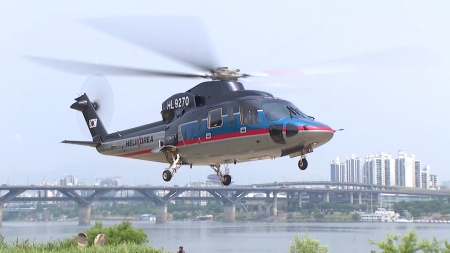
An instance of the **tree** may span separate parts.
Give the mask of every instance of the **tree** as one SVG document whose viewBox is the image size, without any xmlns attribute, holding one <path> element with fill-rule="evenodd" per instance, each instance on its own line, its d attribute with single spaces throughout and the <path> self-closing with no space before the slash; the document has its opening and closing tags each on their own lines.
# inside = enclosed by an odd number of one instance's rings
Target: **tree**
<svg viewBox="0 0 450 253">
<path fill-rule="evenodd" d="M 309 211 L 310 211 L 316 208 L 316 204 L 312 202 L 308 202 L 304 204 L 303 207 L 305 209 Z"/>
<path fill-rule="evenodd" d="M 299 238 L 298 234 L 296 234 L 294 242 L 291 242 L 290 246 L 290 250 L 289 253 L 328 253 L 328 246 L 324 245 L 320 245 L 319 241 L 311 237 L 310 237 L 308 233 L 307 232 L 303 238 Z"/>
<path fill-rule="evenodd" d="M 316 208 L 315 208 L 313 212 L 313 216 L 315 219 L 320 220 L 324 218 L 324 214 L 322 213 L 320 209 Z"/>
<path fill-rule="evenodd" d="M 354 221 L 357 221 L 361 219 L 361 218 L 360 214 L 355 212 L 356 213 L 351 214 L 353 215 L 351 216 Z"/>
<path fill-rule="evenodd" d="M 423 241 L 418 242 L 418 235 L 411 229 L 401 240 L 399 235 L 386 235 L 386 242 L 376 242 L 369 238 L 369 243 L 372 245 L 377 245 L 381 249 L 383 253 L 413 253 L 417 252 L 432 253 L 450 253 L 450 244 L 446 241 L 444 241 L 444 247 L 440 248 L 441 243 L 434 238 L 431 242 L 426 239 L 421 240 Z"/>
</svg>

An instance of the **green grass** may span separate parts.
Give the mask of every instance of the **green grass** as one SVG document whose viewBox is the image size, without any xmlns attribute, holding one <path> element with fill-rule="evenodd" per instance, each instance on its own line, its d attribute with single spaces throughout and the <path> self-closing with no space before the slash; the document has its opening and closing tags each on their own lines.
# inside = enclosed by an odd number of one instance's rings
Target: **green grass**
<svg viewBox="0 0 450 253">
<path fill-rule="evenodd" d="M 75 253 L 79 252 L 88 253 L 133 253 L 164 253 L 163 249 L 156 249 L 152 246 L 123 243 L 118 245 L 94 246 L 85 247 L 83 248 L 73 243 L 73 240 L 62 240 L 64 241 L 41 243 L 34 243 L 27 241 L 19 242 L 17 241 L 7 245 L 4 241 L 0 246 L 0 253 L 11 253 L 15 252 L 30 253 L 44 252 L 61 253 Z"/>
</svg>

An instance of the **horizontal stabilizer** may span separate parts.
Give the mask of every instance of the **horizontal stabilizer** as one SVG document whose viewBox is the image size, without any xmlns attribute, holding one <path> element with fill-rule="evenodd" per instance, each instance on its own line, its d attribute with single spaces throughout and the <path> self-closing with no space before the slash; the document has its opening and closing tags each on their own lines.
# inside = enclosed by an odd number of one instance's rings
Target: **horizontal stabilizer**
<svg viewBox="0 0 450 253">
<path fill-rule="evenodd" d="M 86 146 L 95 147 L 101 144 L 101 142 L 85 141 L 77 141 L 63 140 L 62 143 L 78 145 Z"/>
</svg>

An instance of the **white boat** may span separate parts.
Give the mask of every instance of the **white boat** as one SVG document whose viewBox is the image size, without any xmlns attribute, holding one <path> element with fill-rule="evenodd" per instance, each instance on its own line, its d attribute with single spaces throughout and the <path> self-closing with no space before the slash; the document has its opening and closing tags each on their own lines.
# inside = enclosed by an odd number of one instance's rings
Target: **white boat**
<svg viewBox="0 0 450 253">
<path fill-rule="evenodd" d="M 375 213 L 365 214 L 361 214 L 361 221 L 380 222 L 393 222 L 399 219 L 399 215 L 393 211 L 388 211 L 384 208 L 377 208 L 377 211 L 373 212 Z"/>
<path fill-rule="evenodd" d="M 393 220 L 393 222 L 402 223 L 408 223 L 413 222 L 412 218 L 411 220 L 405 219 L 401 218 L 403 219 L 399 219 Z"/>
<path fill-rule="evenodd" d="M 205 215 L 203 216 L 197 216 L 196 219 L 198 221 L 208 221 L 213 220 L 213 215 Z"/>
</svg>

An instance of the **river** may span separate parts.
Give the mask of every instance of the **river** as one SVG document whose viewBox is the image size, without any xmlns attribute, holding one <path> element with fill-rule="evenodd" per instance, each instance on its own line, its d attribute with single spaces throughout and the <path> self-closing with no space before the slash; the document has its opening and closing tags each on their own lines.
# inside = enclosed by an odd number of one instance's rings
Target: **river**
<svg viewBox="0 0 450 253">
<path fill-rule="evenodd" d="M 434 235 L 439 240 L 450 238 L 450 224 L 436 223 L 304 223 L 275 223 L 253 222 L 242 222 L 226 223 L 218 221 L 173 221 L 163 224 L 157 224 L 153 221 L 134 221 L 133 225 L 137 228 L 141 228 L 147 233 L 151 245 L 159 248 L 163 247 L 165 251 L 177 252 L 178 246 L 183 246 L 187 253 L 235 252 L 246 253 L 256 252 L 275 253 L 289 252 L 289 243 L 294 240 L 296 232 L 303 236 L 306 231 L 322 243 L 329 246 L 330 253 L 352 252 L 367 253 L 378 248 L 368 243 L 368 239 L 383 240 L 386 234 L 406 234 L 407 230 L 414 229 L 419 234 L 419 238 L 426 238 L 431 239 Z M 14 240 L 18 237 L 38 242 L 70 237 L 84 230 L 90 226 L 78 226 L 78 222 L 4 222 L 0 232 L 8 241 Z M 104 225 L 108 226 L 119 223 L 121 221 L 104 221 Z"/>
</svg>

